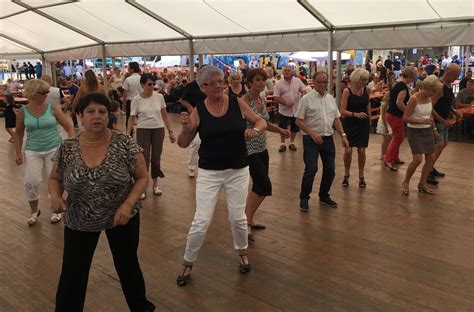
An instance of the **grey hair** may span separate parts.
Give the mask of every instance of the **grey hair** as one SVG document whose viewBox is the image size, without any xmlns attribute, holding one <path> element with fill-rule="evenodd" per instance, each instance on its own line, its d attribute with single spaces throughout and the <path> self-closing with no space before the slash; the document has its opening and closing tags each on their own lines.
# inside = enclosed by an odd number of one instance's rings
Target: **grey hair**
<svg viewBox="0 0 474 312">
<path fill-rule="evenodd" d="M 196 77 L 196 81 L 199 87 L 202 88 L 203 84 L 207 82 L 207 80 L 216 75 L 220 75 L 223 79 L 224 75 L 223 72 L 218 68 L 214 66 L 205 66 L 199 70 Z"/>
</svg>

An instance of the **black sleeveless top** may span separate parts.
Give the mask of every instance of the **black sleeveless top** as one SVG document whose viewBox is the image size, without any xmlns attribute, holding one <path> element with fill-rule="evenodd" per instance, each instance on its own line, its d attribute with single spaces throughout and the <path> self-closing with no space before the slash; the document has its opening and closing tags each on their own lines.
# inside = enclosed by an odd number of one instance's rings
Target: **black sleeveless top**
<svg viewBox="0 0 474 312">
<path fill-rule="evenodd" d="M 246 127 L 246 122 L 242 115 L 237 98 L 234 96 L 229 96 L 229 103 L 227 111 L 223 116 L 219 117 L 212 116 L 207 109 L 203 101 L 199 102 L 196 107 L 199 115 L 200 122 L 197 130 L 201 139 L 201 144 L 199 150 L 199 161 L 198 166 L 203 169 L 212 170 L 240 169 L 248 166 L 247 149 L 244 134 Z"/>
</svg>

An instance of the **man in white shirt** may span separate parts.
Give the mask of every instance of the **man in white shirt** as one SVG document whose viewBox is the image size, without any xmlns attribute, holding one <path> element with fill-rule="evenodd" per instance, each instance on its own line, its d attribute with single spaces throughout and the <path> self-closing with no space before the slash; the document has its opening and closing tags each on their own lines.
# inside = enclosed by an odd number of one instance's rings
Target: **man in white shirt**
<svg viewBox="0 0 474 312">
<path fill-rule="evenodd" d="M 286 130 L 289 122 L 291 126 L 290 130 L 291 132 L 289 149 L 295 151 L 297 150 L 294 141 L 297 133 L 299 129 L 295 122 L 295 113 L 298 108 L 298 103 L 300 98 L 300 94 L 303 95 L 305 91 L 305 86 L 302 81 L 294 76 L 295 73 L 290 65 L 288 64 L 284 66 L 282 71 L 284 79 L 279 80 L 275 85 L 274 90 L 274 101 L 279 104 L 279 127 Z M 281 134 L 281 144 L 279 152 L 283 152 L 286 151 L 285 136 Z"/>
<path fill-rule="evenodd" d="M 131 107 L 130 107 L 132 99 L 136 96 L 143 90 L 140 83 L 140 68 L 138 62 L 130 62 L 128 65 L 128 69 L 130 76 L 125 79 L 123 83 L 123 88 L 124 90 L 122 98 L 123 103 L 125 103 L 126 117 L 126 129 L 128 129 L 128 122 L 130 115 Z"/>
<path fill-rule="evenodd" d="M 340 114 L 334 97 L 327 92 L 328 76 L 325 72 L 317 72 L 314 77 L 314 89 L 300 100 L 299 106 L 295 115 L 296 119 L 296 124 L 301 128 L 303 135 L 303 140 L 305 171 L 303 175 L 300 196 L 300 210 L 306 213 L 309 209 L 308 202 L 316 173 L 318 169 L 318 157 L 320 154 L 322 160 L 323 170 L 319 192 L 320 204 L 326 205 L 332 207 L 337 207 L 337 203 L 330 198 L 329 192 L 335 176 L 335 146 L 332 136 L 334 132 L 333 125 L 342 138 L 342 144 L 344 148 L 349 147 L 349 143 L 344 132 L 340 119 Z"/>
</svg>

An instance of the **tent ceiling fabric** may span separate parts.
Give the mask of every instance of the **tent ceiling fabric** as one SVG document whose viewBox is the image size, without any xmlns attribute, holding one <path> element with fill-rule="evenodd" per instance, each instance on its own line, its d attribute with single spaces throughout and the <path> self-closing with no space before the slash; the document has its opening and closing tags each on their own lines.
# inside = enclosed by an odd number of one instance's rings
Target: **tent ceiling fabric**
<svg viewBox="0 0 474 312">
<path fill-rule="evenodd" d="M 304 6 L 312 9 L 335 27 L 333 45 L 336 50 L 378 48 L 423 47 L 453 45 L 474 45 L 473 27 L 474 19 L 474 0 L 456 0 L 455 5 L 449 0 L 239 0 L 128 0 L 0 0 L 0 55 L 4 57 L 26 53 L 39 54 L 35 50 L 44 51 L 46 60 L 63 60 L 73 56 L 80 58 L 101 56 L 100 42 L 105 42 L 107 56 L 145 55 L 168 55 L 189 54 L 189 39 L 193 37 L 194 53 L 233 53 L 289 51 L 316 51 L 327 50 L 329 31 Z M 51 20 L 48 16 L 59 21 L 64 25 Z M 37 12 L 26 8 L 34 8 Z M 411 27 L 403 27 L 407 23 Z"/>
</svg>

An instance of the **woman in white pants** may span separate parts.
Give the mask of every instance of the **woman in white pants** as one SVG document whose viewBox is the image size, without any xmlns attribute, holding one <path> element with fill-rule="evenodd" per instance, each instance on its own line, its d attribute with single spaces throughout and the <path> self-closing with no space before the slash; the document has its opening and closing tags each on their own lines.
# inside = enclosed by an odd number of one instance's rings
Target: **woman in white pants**
<svg viewBox="0 0 474 312">
<path fill-rule="evenodd" d="M 189 232 L 184 257 L 183 269 L 177 279 L 178 285 L 184 286 L 191 280 L 190 275 L 193 263 L 197 259 L 198 253 L 204 241 L 206 233 L 211 221 L 220 190 L 225 190 L 229 215 L 234 242 L 234 247 L 239 253 L 240 258 L 239 271 L 243 274 L 249 272 L 251 268 L 247 255 L 247 222 L 245 211 L 249 180 L 249 173 L 246 143 L 245 138 L 255 138 L 266 129 L 266 122 L 251 110 L 249 106 L 234 96 L 224 95 L 223 71 L 213 66 L 207 66 L 198 71 L 197 82 L 202 91 L 206 94 L 207 98 L 196 105 L 191 114 L 185 112 L 181 113 L 182 131 L 178 138 L 178 146 L 187 148 L 199 131 L 201 142 L 199 153 L 199 172 L 196 188 L 196 213 Z M 255 125 L 253 129 L 246 129 L 246 120 Z"/>
<path fill-rule="evenodd" d="M 26 198 L 30 204 L 31 214 L 27 222 L 29 226 L 35 225 L 41 212 L 38 208 L 40 182 L 43 180 L 43 170 L 49 176 L 52 166 L 51 160 L 62 140 L 56 125 L 59 122 L 67 132 L 70 138 L 75 135 L 74 129 L 72 125 L 66 118 L 62 112 L 60 107 L 49 104 L 46 101 L 50 85 L 46 82 L 41 80 L 33 79 L 26 82 L 24 93 L 29 102 L 18 111 L 16 122 L 15 142 L 16 152 L 16 161 L 17 165 L 25 164 L 26 192 Z M 51 223 L 56 223 L 60 221 L 62 216 L 60 213 L 53 213 L 51 219 Z M 22 149 L 25 128 L 27 133 L 24 156 Z"/>
</svg>

